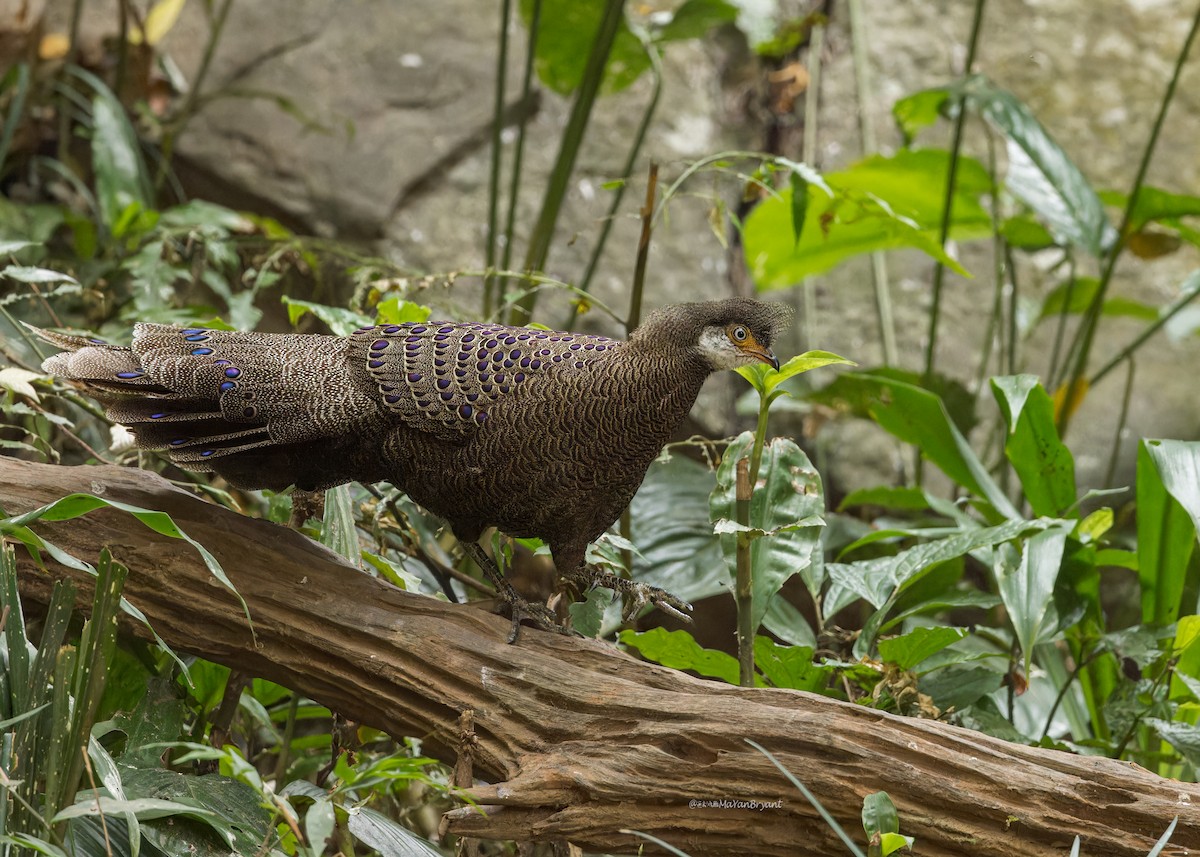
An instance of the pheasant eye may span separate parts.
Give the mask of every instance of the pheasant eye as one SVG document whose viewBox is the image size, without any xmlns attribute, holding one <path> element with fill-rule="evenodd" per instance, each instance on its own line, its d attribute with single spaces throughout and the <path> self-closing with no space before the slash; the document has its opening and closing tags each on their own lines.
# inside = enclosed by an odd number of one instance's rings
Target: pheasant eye
<svg viewBox="0 0 1200 857">
<path fill-rule="evenodd" d="M 740 326 L 735 326 L 731 331 L 732 338 L 738 342 L 742 342 L 746 340 L 748 335 L 746 329 Z"/>
</svg>

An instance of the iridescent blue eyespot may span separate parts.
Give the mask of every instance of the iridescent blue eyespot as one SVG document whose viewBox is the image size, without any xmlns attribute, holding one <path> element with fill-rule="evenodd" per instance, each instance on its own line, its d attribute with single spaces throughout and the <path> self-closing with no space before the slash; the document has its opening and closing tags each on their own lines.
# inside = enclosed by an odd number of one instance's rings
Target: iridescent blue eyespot
<svg viewBox="0 0 1200 857">
<path fill-rule="evenodd" d="M 413 383 L 418 382 L 422 379 L 422 375 L 417 372 L 410 372 L 407 376 L 407 380 Z"/>
<path fill-rule="evenodd" d="M 395 334 L 400 332 L 401 328 L 396 325 L 389 325 L 385 327 L 384 326 L 383 331 L 388 334 Z"/>
<path fill-rule="evenodd" d="M 226 359 L 218 359 L 213 362 L 213 366 L 226 366 L 230 365 L 230 361 Z"/>
<path fill-rule="evenodd" d="M 160 419 L 168 414 L 166 412 L 155 413 L 150 415 L 150 419 Z"/>
<path fill-rule="evenodd" d="M 473 410 L 472 406 L 469 404 L 463 404 L 459 407 L 458 412 L 462 417 L 467 418 L 471 417 Z"/>
<path fill-rule="evenodd" d="M 454 331 L 454 326 L 445 326 L 438 329 L 439 334 L 448 334 Z"/>
<path fill-rule="evenodd" d="M 454 393 L 450 391 L 439 393 L 441 399 L 447 402 L 451 401 L 454 397 Z"/>
<path fill-rule="evenodd" d="M 413 334 L 419 334 L 423 333 L 428 329 L 424 326 L 418 326 L 410 328 L 410 332 Z"/>
<path fill-rule="evenodd" d="M 189 328 L 181 330 L 185 336 L 206 333 L 207 331 L 206 329 L 198 328 Z"/>
<path fill-rule="evenodd" d="M 208 337 L 204 334 L 197 334 L 193 335 L 185 336 L 185 340 L 191 342 L 200 342 L 205 341 Z"/>
<path fill-rule="evenodd" d="M 241 375 L 241 370 L 235 367 L 232 367 L 225 370 L 224 374 L 230 378 L 235 378 Z"/>
<path fill-rule="evenodd" d="M 487 412 L 482 411 L 478 411 L 475 417 L 476 421 L 481 424 L 485 422 L 488 418 Z"/>
<path fill-rule="evenodd" d="M 374 369 L 380 368 L 384 365 L 384 361 L 380 360 L 368 360 L 368 367 Z"/>
<path fill-rule="evenodd" d="M 116 373 L 116 377 L 120 379 L 128 380 L 140 378 L 145 374 L 141 371 L 128 371 L 126 372 L 120 372 Z"/>
<path fill-rule="evenodd" d="M 395 404 L 400 401 L 401 397 L 398 395 L 385 395 L 385 402 L 388 404 Z"/>
<path fill-rule="evenodd" d="M 169 446 L 177 446 L 185 444 L 188 440 L 184 438 L 177 438 L 169 441 Z"/>
<path fill-rule="evenodd" d="M 214 454 L 214 450 L 205 450 L 200 453 L 201 457 L 206 457 L 210 456 Z"/>
<path fill-rule="evenodd" d="M 235 382 L 231 381 L 224 381 L 219 386 L 219 391 L 226 392 L 233 389 L 237 386 Z"/>
<path fill-rule="evenodd" d="M 190 353 L 194 356 L 202 356 L 209 355 L 213 353 L 213 349 L 205 347 L 194 348 Z"/>
<path fill-rule="evenodd" d="M 439 378 L 436 382 L 437 387 L 444 390 L 448 388 L 450 384 L 449 380 L 444 378 Z"/>
<path fill-rule="evenodd" d="M 390 341 L 385 339 L 380 339 L 373 342 L 370 346 L 372 350 L 381 350 L 385 349 L 390 346 Z"/>
</svg>

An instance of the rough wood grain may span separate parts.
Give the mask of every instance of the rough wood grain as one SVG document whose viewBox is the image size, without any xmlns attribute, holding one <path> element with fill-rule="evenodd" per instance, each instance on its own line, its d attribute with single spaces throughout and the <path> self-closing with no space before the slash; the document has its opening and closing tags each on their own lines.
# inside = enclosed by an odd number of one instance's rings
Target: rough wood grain
<svg viewBox="0 0 1200 857">
<path fill-rule="evenodd" d="M 17 514 L 78 490 L 169 513 L 180 527 L 213 551 L 250 606 L 257 632 L 257 646 L 234 599 L 211 577 L 189 545 L 156 535 L 127 515 L 105 509 L 73 523 L 37 525 L 38 533 L 89 561 L 106 545 L 131 569 L 125 592 L 172 646 L 297 689 L 333 709 L 399 736 L 422 736 L 428 751 L 452 763 L 460 711 L 474 710 L 476 775 L 492 782 L 473 790 L 485 813 L 466 808 L 449 813 L 444 824 L 454 833 L 486 838 L 565 839 L 594 850 L 630 850 L 636 841 L 620 829 L 636 829 L 657 835 L 693 855 L 825 855 L 844 852 L 815 813 L 766 759 L 743 742 L 750 737 L 774 752 L 849 830 L 855 830 L 864 795 L 885 789 L 899 806 L 904 832 L 916 836 L 922 855 L 1047 855 L 1064 853 L 1077 833 L 1086 855 L 1143 855 L 1178 814 L 1174 854 L 1200 851 L 1200 787 L 1160 779 L 1133 765 L 1014 745 L 945 724 L 902 718 L 800 692 L 732 687 L 638 662 L 607 644 L 528 630 L 515 646 L 503 643 L 509 623 L 479 610 L 407 594 L 345 566 L 339 558 L 295 532 L 205 503 L 149 473 L 112 467 L 65 468 L 0 459 L 0 507 Z M 55 565 L 48 576 L 22 558 L 22 592 L 33 601 L 45 600 L 55 577 L 76 574 Z M 762 810 L 689 806 L 690 800 L 781 802 Z"/>
</svg>

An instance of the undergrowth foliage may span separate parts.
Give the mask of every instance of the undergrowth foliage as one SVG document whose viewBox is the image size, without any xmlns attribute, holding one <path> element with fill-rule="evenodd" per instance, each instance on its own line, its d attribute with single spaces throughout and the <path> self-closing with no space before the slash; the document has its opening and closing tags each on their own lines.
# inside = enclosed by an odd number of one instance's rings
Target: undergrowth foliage
<svg viewBox="0 0 1200 857">
<path fill-rule="evenodd" d="M 702 185 L 710 191 L 716 241 L 734 231 L 759 291 L 784 290 L 861 254 L 908 247 L 938 265 L 924 366 L 860 366 L 821 350 L 743 372 L 755 428 L 726 441 L 672 445 L 651 469 L 623 528 L 597 544 L 589 558 L 694 602 L 734 597 L 739 618 L 719 650 L 650 617 L 629 629 L 609 593 L 592 593 L 569 612 L 577 630 L 614 639 L 643 658 L 719 681 L 814 692 L 905 715 L 947 720 L 1016 741 L 1130 760 L 1165 776 L 1195 780 L 1200 766 L 1200 442 L 1142 438 L 1132 485 L 1114 485 L 1116 443 L 1106 481 L 1080 486 L 1068 428 L 1080 405 L 1108 373 L 1123 369 L 1129 379 L 1115 434 L 1124 428 L 1136 354 L 1154 335 L 1193 336 L 1200 271 L 1187 276 L 1160 307 L 1119 295 L 1118 261 L 1130 253 L 1147 262 L 1199 243 L 1200 198 L 1143 183 L 1192 36 L 1188 37 L 1129 190 L 1096 189 L 1023 102 L 985 75 L 972 73 L 898 100 L 893 112 L 907 145 L 829 173 L 781 156 L 732 150 L 673 167 L 643 216 L 648 232 Z M 497 116 L 484 272 L 412 273 L 344 245 L 297 235 L 270 218 L 184 197 L 171 179 L 171 152 L 204 97 L 203 72 L 164 109 L 95 68 L 16 65 L 0 81 L 0 253 L 5 367 L 0 369 L 0 449 L 49 462 L 114 461 L 152 467 L 246 513 L 287 520 L 287 496 L 236 493 L 133 451 L 90 403 L 39 373 L 42 355 L 17 320 L 90 329 L 119 342 L 134 319 L 247 330 L 273 312 L 293 327 L 345 333 L 368 324 L 425 320 L 434 311 L 525 322 L 536 317 L 539 292 L 558 288 L 575 297 L 576 312 L 597 311 L 628 322 L 640 316 L 640 272 L 626 313 L 587 294 L 612 218 L 599 227 L 585 274 L 570 285 L 544 275 L 566 186 L 592 110 L 604 95 L 649 78 L 649 99 L 620 176 L 608 187 L 617 213 L 662 93 L 661 58 L 671 45 L 735 25 L 760 57 L 794 57 L 825 24 L 819 16 L 784 22 L 759 19 L 751 4 L 690 0 L 648 18 L 614 0 L 524 0 L 515 11 L 530 33 L 526 97 L 539 82 L 574 104 L 522 262 L 513 260 L 525 125 L 520 126 L 506 189 Z M 287 688 L 258 680 L 239 684 L 222 666 L 116 638 L 116 612 L 142 617 L 120 594 L 125 570 L 113 557 L 67 557 L 36 534 L 37 520 L 70 520 L 107 502 L 77 495 L 33 514 L 0 520 L 5 543 L 94 572 L 97 592 L 88 622 L 71 624 L 72 588 L 60 583 L 38 633 L 22 614 L 12 548 L 0 552 L 4 669 L 0 679 L 0 854 L 282 854 L 435 853 L 436 815 L 454 802 L 446 771 L 406 742 L 359 726 L 350 742 L 332 738 L 333 713 Z M 440 523 L 387 486 L 344 486 L 330 493 L 318 537 L 367 572 L 431 597 L 465 600 L 486 587 L 442 535 Z M 819 448 L 774 434 L 798 416 L 874 422 L 914 461 L 904 478 L 828 501 Z M 938 366 L 937 294 L 945 271 L 967 274 L 948 242 L 986 242 L 995 257 L 988 327 L 975 364 L 950 375 Z M 868 797 L 862 826 L 886 854 L 909 843 L 886 795 Z M 158 0 L 119 62 L 147 62 L 182 4 Z M 918 146 L 922 133 L 939 122 L 986 128 L 988 152 Z M 1094 369 L 1096 332 L 1116 316 L 1141 322 L 1142 332 Z M 1043 294 L 1020 288 L 1020 258 L 1051 255 L 1063 280 Z M 57 157 L 21 146 L 23 128 L 53 114 L 62 132 Z M 191 540 L 160 512 L 121 507 L 165 535 Z M 484 283 L 478 310 L 457 303 L 452 286 L 466 278 Z M 506 565 L 543 546 L 496 538 L 496 557 Z M 879 283 L 879 339 L 895 342 L 885 282 Z M 231 3 L 209 4 L 212 52 Z M 1053 330 L 1048 356 L 1026 350 L 1030 336 Z M 504 94 L 508 35 L 499 44 L 497 87 Z M 755 202 L 742 217 L 731 199 Z"/>
</svg>

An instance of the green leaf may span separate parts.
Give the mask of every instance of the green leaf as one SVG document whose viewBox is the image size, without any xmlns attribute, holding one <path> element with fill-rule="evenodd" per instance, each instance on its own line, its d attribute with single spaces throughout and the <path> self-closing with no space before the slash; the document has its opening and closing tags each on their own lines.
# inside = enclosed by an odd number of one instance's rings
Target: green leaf
<svg viewBox="0 0 1200 857">
<path fill-rule="evenodd" d="M 1181 722 L 1171 722 L 1159 718 L 1147 717 L 1144 722 L 1156 730 L 1161 738 L 1171 745 L 1195 770 L 1200 770 L 1200 726 L 1193 724 Z"/>
<path fill-rule="evenodd" d="M 1019 514 L 979 460 L 965 438 L 951 420 L 945 406 L 937 395 L 920 387 L 880 375 L 861 373 L 846 373 L 839 379 L 846 385 L 857 385 L 866 396 L 870 415 L 877 423 L 903 441 L 914 445 L 956 483 L 987 502 L 1001 516 L 1011 519 L 1020 518 Z"/>
<path fill-rule="evenodd" d="M 107 814 L 131 813 L 140 819 L 149 819 L 175 815 L 214 815 L 211 811 L 167 800 L 152 798 L 139 798 L 131 800 L 119 800 L 105 796 L 88 797 L 56 814 L 51 821 L 56 823 L 74 818 Z"/>
<path fill-rule="evenodd" d="M 893 663 L 903 670 L 912 669 L 928 658 L 967 636 L 968 630 L 964 628 L 948 626 L 935 626 L 931 627 L 918 627 L 906 634 L 898 637 L 880 640 L 878 648 L 881 659 L 888 663 Z"/>
<path fill-rule="evenodd" d="M 1035 375 L 1017 375 L 991 378 L 991 386 L 1006 423 L 1005 454 L 1017 473 L 1034 515 L 1052 517 L 1063 515 L 1077 500 L 1073 457 L 1067 446 L 1061 442 L 1055 423 L 1053 403 Z"/>
<path fill-rule="evenodd" d="M 1078 277 L 1073 281 L 1067 281 L 1055 287 L 1044 299 L 1037 320 L 1041 321 L 1050 318 L 1055 318 L 1064 313 L 1076 315 L 1086 312 L 1092 303 L 1099 289 L 1100 284 L 1098 279 L 1091 277 Z M 1149 321 L 1156 321 L 1161 316 L 1158 309 L 1148 304 L 1129 298 L 1117 296 L 1105 298 L 1102 305 L 1101 314 L 1108 317 L 1126 317 Z"/>
<path fill-rule="evenodd" d="M 1168 625 L 1184 613 L 1194 612 L 1196 606 L 1180 604 L 1196 544 L 1197 514 L 1200 510 L 1200 459 L 1200 443 L 1165 440 L 1143 440 L 1139 445 L 1136 482 L 1137 506 L 1137 546 L 1139 578 L 1141 585 L 1142 621 L 1147 624 Z"/>
<path fill-rule="evenodd" d="M 294 326 L 304 315 L 311 313 L 327 325 L 335 335 L 345 336 L 358 329 L 370 326 L 374 323 L 372 319 L 347 309 L 319 304 L 288 297 L 284 294 L 280 301 L 287 307 L 289 322 Z"/>
<path fill-rule="evenodd" d="M 887 793 L 882 791 L 869 794 L 863 800 L 862 819 L 863 829 L 869 839 L 878 834 L 897 833 L 899 829 L 899 820 L 898 813 L 894 804 Z"/>
<path fill-rule="evenodd" d="M 1003 679 L 1002 673 L 982 666 L 953 666 L 922 676 L 919 682 L 919 689 L 930 696 L 936 706 L 943 710 L 953 708 L 960 711 L 986 697 L 1000 687 Z"/>
<path fill-rule="evenodd" d="M 1052 138 L 1025 104 L 984 76 L 975 74 L 966 83 L 967 104 L 982 116 L 1006 138 L 1008 171 L 1005 184 L 1007 190 L 1035 211 L 1053 233 L 1081 247 L 1094 256 L 1101 256 L 1116 238 L 1115 231 L 1109 223 L 1103 206 L 1096 192 L 1067 154 Z"/>
<path fill-rule="evenodd" d="M 1015 248 L 1028 251 L 1036 251 L 1055 246 L 1054 236 L 1039 222 L 1032 216 L 1022 213 L 1006 219 L 1001 225 L 1000 234 L 1009 245 Z"/>
<path fill-rule="evenodd" d="M 749 381 L 761 395 L 769 395 L 783 382 L 797 375 L 819 368 L 831 365 L 858 365 L 853 362 L 830 352 L 816 350 L 792 357 L 777 370 L 772 367 L 762 363 L 739 367 L 736 371 Z"/>
<path fill-rule="evenodd" d="M 920 250 L 963 276 L 971 275 L 945 252 L 938 240 L 948 165 L 948 153 L 940 150 L 902 151 L 891 157 L 873 156 L 841 172 L 822 176 L 833 193 L 809 191 L 800 242 L 792 240 L 793 191 L 788 187 L 759 204 L 746 220 L 743 234 L 747 264 L 760 289 L 783 288 L 829 269 L 848 258 L 878 250 L 906 247 Z M 991 190 L 991 181 L 982 165 L 971 159 L 961 159 L 953 202 L 950 237 L 960 240 L 985 237 L 991 233 L 991 218 L 980 199 Z"/>
<path fill-rule="evenodd" d="M 652 465 L 631 504 L 631 539 L 639 548 L 633 559 L 632 577 L 637 580 L 665 589 L 687 602 L 692 603 L 727 591 L 723 555 L 719 540 L 708 521 L 710 496 L 716 484 L 715 474 L 705 466 L 683 456 L 673 456 L 667 460 L 659 460 Z"/>
<path fill-rule="evenodd" d="M 1131 231 L 1138 231 L 1149 223 L 1173 220 L 1177 218 L 1192 216 L 1200 216 L 1200 197 L 1184 194 L 1173 193 L 1156 187 L 1144 185 L 1139 190 L 1138 195 L 1131 213 L 1129 226 Z M 1118 191 L 1103 191 L 1098 194 L 1104 203 L 1124 209 L 1127 205 L 1128 195 Z"/>
<path fill-rule="evenodd" d="M 92 162 L 95 175 L 96 194 L 102 220 L 113 234 L 119 236 L 130 230 L 137 213 L 154 209 L 152 187 L 144 166 L 136 134 L 120 102 L 100 80 L 86 72 L 77 72 L 96 90 L 92 102 Z"/>
<path fill-rule="evenodd" d="M 1025 675 L 1029 674 L 1034 646 L 1041 642 L 1047 627 L 1047 614 L 1062 564 L 1068 530 L 1065 526 L 1055 526 L 1033 535 L 1021 545 L 1020 560 L 1013 568 L 1004 562 L 1005 552 L 997 552 L 996 572 L 998 588 L 1024 655 Z"/>
<path fill-rule="evenodd" d="M 594 588 L 587 593 L 584 601 L 571 603 L 568 607 L 572 628 L 584 637 L 593 638 L 599 636 L 606 610 L 614 601 L 614 593 L 610 590 L 603 588 Z"/>
<path fill-rule="evenodd" d="M 704 37 L 714 28 L 735 20 L 738 12 L 735 6 L 725 0 L 686 0 L 673 13 L 669 22 L 660 28 L 655 37 L 657 41 L 663 42 L 695 39 Z"/>
<path fill-rule="evenodd" d="M 943 114 L 952 91 L 950 87 L 937 87 L 916 92 L 898 100 L 893 104 L 892 114 L 904 138 L 904 145 L 909 148 L 920 131 L 936 123 Z"/>
<path fill-rule="evenodd" d="M 838 511 L 865 506 L 877 506 L 885 509 L 911 511 L 921 511 L 929 508 L 929 500 L 921 488 L 909 487 L 877 486 L 872 488 L 858 489 L 850 492 L 839 505 Z"/>
<path fill-rule="evenodd" d="M 683 630 L 670 631 L 660 627 L 644 632 L 626 630 L 619 633 L 620 642 L 637 650 L 647 660 L 680 670 L 690 670 L 700 675 L 720 679 L 736 686 L 739 680 L 739 665 L 735 658 L 723 652 L 702 648 L 689 633 Z"/>
<path fill-rule="evenodd" d="M 46 268 L 13 265 L 8 265 L 0 271 L 0 276 L 20 282 L 36 284 L 61 282 L 78 283 L 73 276 Z"/>
<path fill-rule="evenodd" d="M 321 542 L 348 561 L 352 565 L 358 566 L 361 553 L 349 485 L 343 484 L 327 490 L 325 494 L 325 504 L 321 532 Z"/>
<path fill-rule="evenodd" d="M 601 23 L 608 0 L 542 0 L 536 49 L 535 66 L 538 76 L 549 88 L 562 95 L 569 95 L 580 87 L 593 42 Z M 630 86 L 651 64 L 645 47 L 622 17 L 606 65 L 604 85 L 609 92 L 618 92 Z M 523 19 L 528 25 L 532 10 L 532 0 L 521 0 L 520 8 Z"/>
<path fill-rule="evenodd" d="M 906 848 L 911 850 L 915 842 L 915 837 L 893 833 L 885 833 L 881 835 L 880 850 L 881 857 L 886 857 L 891 854 L 902 848 Z"/>
<path fill-rule="evenodd" d="M 364 806 L 347 808 L 347 827 L 356 838 L 385 857 L 441 857 L 442 853 L 426 840 L 379 812 Z"/>
<path fill-rule="evenodd" d="M 792 172 L 789 178 L 791 193 L 791 211 L 793 243 L 798 244 L 802 233 L 807 212 L 808 184 L 800 174 Z"/>
<path fill-rule="evenodd" d="M 775 687 L 817 692 L 824 689 L 830 675 L 833 671 L 831 667 L 821 666 L 813 663 L 813 649 L 808 646 L 780 646 L 767 637 L 757 635 L 754 642 L 754 655 L 756 667 L 770 685 Z"/>
<path fill-rule="evenodd" d="M 792 575 L 809 572 L 820 553 L 820 532 L 824 503 L 820 477 L 803 451 L 790 439 L 774 438 L 764 446 L 757 484 L 753 486 L 749 518 L 752 528 L 776 535 L 755 540 L 751 546 L 752 588 L 752 625 L 758 628 L 772 598 Z M 717 475 L 717 486 L 710 499 L 710 518 L 715 521 L 735 519 L 735 486 L 737 461 L 749 455 L 754 443 L 754 434 L 746 431 L 732 442 L 724 454 Z M 730 575 L 735 574 L 738 537 L 731 533 L 721 535 L 721 544 Z"/>
<path fill-rule="evenodd" d="M 430 307 L 396 297 L 392 297 L 381 301 L 376 308 L 376 324 L 398 324 L 410 322 L 423 322 L 428 320 L 432 312 Z"/>
</svg>

